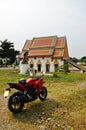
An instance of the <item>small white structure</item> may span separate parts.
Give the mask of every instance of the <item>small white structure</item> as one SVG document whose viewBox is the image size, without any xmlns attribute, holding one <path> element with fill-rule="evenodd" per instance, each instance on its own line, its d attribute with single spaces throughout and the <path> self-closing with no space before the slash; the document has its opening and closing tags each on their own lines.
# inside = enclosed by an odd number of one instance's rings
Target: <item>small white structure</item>
<svg viewBox="0 0 86 130">
<path fill-rule="evenodd" d="M 25 52 L 28 52 L 28 66 L 29 66 L 31 70 L 36 70 L 40 72 L 53 72 L 57 71 L 59 66 L 64 65 L 64 59 L 68 59 L 69 57 L 67 43 L 66 37 L 48 36 L 50 37 L 45 37 L 33 38 L 33 40 L 26 40 L 26 42 L 22 50 L 22 52 L 20 56 L 20 60 L 22 60 L 24 57 L 23 56 Z M 20 64 L 20 69 L 22 68 Z"/>
<path fill-rule="evenodd" d="M 21 74 L 25 74 L 28 73 L 28 64 L 20 64 L 20 72 Z"/>
</svg>

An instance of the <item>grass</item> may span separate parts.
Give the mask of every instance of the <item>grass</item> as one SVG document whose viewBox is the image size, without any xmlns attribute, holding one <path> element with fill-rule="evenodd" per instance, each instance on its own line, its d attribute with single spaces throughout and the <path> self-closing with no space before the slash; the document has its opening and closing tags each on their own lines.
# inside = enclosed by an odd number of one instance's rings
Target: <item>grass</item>
<svg viewBox="0 0 86 130">
<path fill-rule="evenodd" d="M 47 99 L 43 102 L 42 103 L 39 99 L 33 102 L 25 104 L 25 106 L 22 112 L 18 114 L 14 114 L 10 112 L 7 108 L 7 99 L 3 99 L 2 104 L 1 102 L 2 106 L 0 109 L 0 117 L 2 117 L 1 121 L 0 122 L 0 130 L 6 130 L 4 129 L 11 130 L 21 130 L 86 130 L 86 73 L 80 74 L 82 73 L 70 73 L 66 74 L 62 73 L 57 73 L 57 76 L 44 76 L 45 84 L 45 85 L 48 90 L 48 95 Z M 17 73 L 14 73 L 13 70 L 0 70 L 0 93 L 1 97 L 3 96 L 3 92 L 6 87 L 7 87 L 7 82 L 16 82 L 21 78 L 27 78 L 30 76 L 28 75 L 21 75 Z"/>
</svg>

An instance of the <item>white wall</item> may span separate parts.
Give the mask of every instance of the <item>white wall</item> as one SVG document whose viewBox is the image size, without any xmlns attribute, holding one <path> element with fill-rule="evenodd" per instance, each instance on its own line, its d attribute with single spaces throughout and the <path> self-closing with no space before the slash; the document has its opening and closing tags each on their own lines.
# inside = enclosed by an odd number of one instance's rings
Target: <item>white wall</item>
<svg viewBox="0 0 86 130">
<path fill-rule="evenodd" d="M 50 72 L 54 72 L 54 62 L 50 59 L 52 58 L 39 58 L 33 59 L 35 58 L 29 58 L 28 63 L 29 63 L 29 67 L 30 65 L 31 59 L 33 61 L 34 65 L 33 70 L 37 70 L 38 68 L 37 69 L 37 64 L 40 59 L 41 62 L 41 69 L 42 73 L 44 70 L 46 73 L 46 65 L 47 59 L 50 63 Z M 64 64 L 64 61 L 61 61 L 59 58 L 58 62 L 59 64 L 58 65 L 60 66 Z"/>
</svg>

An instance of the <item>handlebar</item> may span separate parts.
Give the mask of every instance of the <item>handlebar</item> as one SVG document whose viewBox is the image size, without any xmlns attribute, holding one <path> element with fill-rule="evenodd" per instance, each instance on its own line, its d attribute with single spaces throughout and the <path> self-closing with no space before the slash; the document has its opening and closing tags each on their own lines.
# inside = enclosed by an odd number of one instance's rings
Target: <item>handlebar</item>
<svg viewBox="0 0 86 130">
<path fill-rule="evenodd" d="M 38 73 L 32 73 L 31 71 L 30 76 L 36 78 L 41 78 L 45 73 L 46 72 Z"/>
</svg>

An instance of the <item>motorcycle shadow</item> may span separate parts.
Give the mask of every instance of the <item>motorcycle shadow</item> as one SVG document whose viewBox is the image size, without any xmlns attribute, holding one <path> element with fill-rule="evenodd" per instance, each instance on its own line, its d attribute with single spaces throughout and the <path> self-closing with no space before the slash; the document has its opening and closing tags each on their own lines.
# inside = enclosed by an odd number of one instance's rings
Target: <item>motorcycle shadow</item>
<svg viewBox="0 0 86 130">
<path fill-rule="evenodd" d="M 42 123 L 40 122 L 45 121 L 52 117 L 53 112 L 57 110 L 59 106 L 59 104 L 53 99 L 46 99 L 46 100 L 42 102 L 39 100 L 37 100 L 33 102 L 26 104 L 23 110 L 21 110 L 23 111 L 17 114 L 13 114 L 14 118 L 17 118 L 18 120 L 19 121 L 25 123 L 29 122 L 34 123 Z"/>
</svg>

